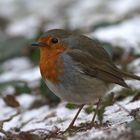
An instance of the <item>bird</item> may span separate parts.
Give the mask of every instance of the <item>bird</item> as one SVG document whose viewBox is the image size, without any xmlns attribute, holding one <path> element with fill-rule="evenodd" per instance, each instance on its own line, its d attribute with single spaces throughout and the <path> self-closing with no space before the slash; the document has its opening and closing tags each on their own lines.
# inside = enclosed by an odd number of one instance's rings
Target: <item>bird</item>
<svg viewBox="0 0 140 140">
<path fill-rule="evenodd" d="M 92 39 L 84 35 L 76 33 L 75 32 L 62 29 L 52 29 L 45 32 L 36 42 L 31 44 L 34 47 L 40 49 L 40 60 L 39 64 L 41 75 L 49 89 L 57 96 L 61 99 L 68 102 L 76 104 L 80 106 L 78 111 L 69 125 L 67 129 L 72 129 L 76 120 L 84 105 L 89 104 L 93 104 L 95 100 L 99 99 L 99 101 L 103 98 L 106 93 L 115 86 L 115 84 L 119 85 L 125 88 L 130 88 L 125 81 L 126 77 L 133 79 L 140 80 L 140 77 L 123 71 L 115 65 L 107 51 L 103 48 L 101 43 L 97 39 L 93 38 Z M 95 115 L 94 114 L 91 124 L 94 124 Z"/>
</svg>

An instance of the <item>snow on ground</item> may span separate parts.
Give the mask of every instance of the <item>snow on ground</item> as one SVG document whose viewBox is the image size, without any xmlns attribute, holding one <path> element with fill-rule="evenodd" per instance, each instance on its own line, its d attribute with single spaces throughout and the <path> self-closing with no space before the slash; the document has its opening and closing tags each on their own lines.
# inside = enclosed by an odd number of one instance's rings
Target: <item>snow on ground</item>
<svg viewBox="0 0 140 140">
<path fill-rule="evenodd" d="M 24 111 L 20 114 L 12 119 L 11 121 L 4 123 L 4 130 L 8 130 L 13 128 L 18 127 L 23 131 L 28 131 L 34 129 L 42 129 L 51 130 L 55 128 L 56 127 L 60 128 L 61 130 L 65 130 L 68 126 L 68 125 L 77 111 L 77 109 L 71 110 L 70 110 L 65 107 L 65 103 L 61 103 L 55 108 L 51 108 L 47 105 L 42 106 L 42 107 L 29 110 L 27 109 L 33 101 L 35 97 L 24 95 L 19 95 L 18 100 L 21 104 L 21 108 L 24 108 Z M 87 138 L 90 134 L 90 138 L 95 138 L 116 137 L 124 131 L 125 131 L 125 123 L 133 120 L 133 117 L 128 114 L 123 108 L 121 108 L 116 104 L 113 105 L 108 107 L 107 107 L 105 112 L 104 115 L 104 122 L 108 120 L 110 123 L 110 127 L 97 129 L 93 128 L 90 130 L 84 132 L 80 132 L 76 135 L 69 138 L 71 140 L 81 139 L 82 138 L 83 140 Z M 118 103 L 121 105 L 131 112 L 132 109 L 135 109 L 140 108 L 140 101 L 131 102 L 129 101 L 133 98 L 129 97 L 128 98 Z M 15 109 L 10 109 L 1 100 L 0 103 L 2 108 L 0 108 L 1 111 L 0 120 L 2 120 L 10 116 L 14 113 Z M 90 121 L 92 117 L 92 114 L 87 115 L 83 110 L 76 121 L 76 125 L 79 125 L 80 123 Z M 109 136 L 108 134 L 109 128 L 113 130 Z M 25 99 L 27 104 L 22 104 L 22 103 Z M 7 110 L 6 113 L 2 111 Z M 1 114 L 6 114 L 4 115 Z"/>
<path fill-rule="evenodd" d="M 140 58 L 136 59 L 131 63 L 128 65 L 128 69 L 131 70 L 133 70 L 134 73 L 136 73 L 140 72 L 140 59 L 138 59 Z"/>
<path fill-rule="evenodd" d="M 90 35 L 93 36 L 94 36 L 103 41 L 109 42 L 113 44 L 113 46 L 120 46 L 124 48 L 125 49 L 132 48 L 134 49 L 136 53 L 140 53 L 140 49 L 139 46 L 140 42 L 139 38 L 140 34 L 140 30 L 138 30 L 140 25 L 140 16 L 136 17 L 135 17 L 131 19 L 125 21 L 117 25 L 113 25 L 108 27 L 103 27 L 99 29 Z"/>
<path fill-rule="evenodd" d="M 0 83 L 4 82 L 13 81 L 21 80 L 22 81 L 28 82 L 28 83 L 37 81 L 41 78 L 40 74 L 39 67 L 33 67 L 29 60 L 30 59 L 25 58 L 27 57 L 23 57 L 21 58 L 15 58 L 9 61 L 5 62 L 2 66 L 4 70 L 5 70 L 3 74 L 0 75 Z"/>
<path fill-rule="evenodd" d="M 76 4 L 72 5 L 68 10 L 68 14 L 70 19 L 69 22 L 70 25 L 73 30 L 73 28 L 88 29 L 92 26 L 103 21 L 106 21 L 111 22 L 116 21 L 119 19 L 120 19 L 133 11 L 134 11 L 140 7 L 140 0 L 136 0 L 134 4 L 133 0 L 122 0 L 124 1 L 118 0 L 117 1 L 111 0 L 107 1 L 99 0 L 79 0 Z"/>
<path fill-rule="evenodd" d="M 24 57 L 19 57 L 21 58 L 17 57 L 19 58 L 14 58 L 7 61 L 3 63 L 1 67 L 2 67 L 2 68 L 5 72 L 10 71 L 20 72 L 22 69 L 22 71 L 28 69 L 30 69 L 32 67 L 32 63 L 30 62 L 28 58 Z"/>
<path fill-rule="evenodd" d="M 51 2 L 51 4 L 49 0 L 39 0 L 41 1 L 33 0 L 28 1 L 26 0 L 19 1 L 17 0 L 8 0 L 8 2 L 6 1 L 0 1 L 0 15 L 6 17 L 12 21 L 10 25 L 8 27 L 6 33 L 12 35 L 23 35 L 26 37 L 32 37 L 36 33 L 37 29 L 42 21 L 45 21 L 47 25 L 45 29 L 47 30 L 51 28 L 63 28 L 66 26 L 73 30 L 73 29 L 77 29 L 84 30 L 90 32 L 92 31 L 91 28 L 99 23 L 106 22 L 112 23 L 113 22 L 119 21 L 126 17 L 127 18 L 129 14 L 130 16 L 137 15 L 140 5 L 140 0 L 135 0 L 135 2 L 132 0 L 122 0 L 124 1 L 118 0 L 117 1 L 111 0 L 106 1 L 100 0 L 76 0 L 78 1 L 73 0 L 69 1 L 70 0 L 56 0 Z M 21 12 L 21 8 L 26 10 Z M 7 10 L 4 9 L 9 9 Z"/>
</svg>

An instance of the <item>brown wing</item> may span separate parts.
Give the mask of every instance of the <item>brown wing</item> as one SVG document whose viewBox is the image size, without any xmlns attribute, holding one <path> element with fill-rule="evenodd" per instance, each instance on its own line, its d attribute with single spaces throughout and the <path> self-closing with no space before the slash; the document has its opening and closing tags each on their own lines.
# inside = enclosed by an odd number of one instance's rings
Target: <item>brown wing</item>
<svg viewBox="0 0 140 140">
<path fill-rule="evenodd" d="M 77 49 L 74 49 L 68 52 L 68 53 L 72 58 L 73 59 L 77 62 L 77 64 L 86 75 L 97 78 L 109 83 L 113 83 L 118 84 L 124 87 L 127 87 L 128 89 L 128 85 L 125 82 L 122 77 L 124 77 L 123 76 L 120 70 L 114 65 L 109 56 L 102 47 L 98 49 L 101 53 L 102 50 L 104 53 L 102 56 L 102 54 L 100 54 L 98 55 L 98 50 L 96 54 L 97 55 L 93 55 L 92 52 L 95 50 L 89 51 L 85 51 Z M 105 55 L 105 60 L 103 56 L 104 55 Z M 95 56 L 100 56 L 100 58 Z"/>
</svg>

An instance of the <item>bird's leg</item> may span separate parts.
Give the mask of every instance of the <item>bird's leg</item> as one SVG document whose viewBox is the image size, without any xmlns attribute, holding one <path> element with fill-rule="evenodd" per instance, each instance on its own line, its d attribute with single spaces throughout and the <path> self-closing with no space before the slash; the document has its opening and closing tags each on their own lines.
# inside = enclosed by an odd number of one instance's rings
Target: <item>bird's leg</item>
<svg viewBox="0 0 140 140">
<path fill-rule="evenodd" d="M 66 131 L 73 128 L 74 126 L 74 124 L 78 116 L 85 104 L 82 104 L 79 109 L 72 121 L 66 130 Z"/>
<path fill-rule="evenodd" d="M 90 124 L 92 125 L 90 126 L 94 126 L 95 117 L 96 117 L 101 101 L 101 98 L 99 98 L 97 104 L 97 106 L 94 113 L 92 120 Z"/>
</svg>

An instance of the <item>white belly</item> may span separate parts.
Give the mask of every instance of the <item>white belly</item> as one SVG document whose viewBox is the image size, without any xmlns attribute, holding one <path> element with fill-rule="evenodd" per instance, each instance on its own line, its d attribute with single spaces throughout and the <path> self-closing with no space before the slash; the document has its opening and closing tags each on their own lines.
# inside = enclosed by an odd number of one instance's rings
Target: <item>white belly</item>
<svg viewBox="0 0 140 140">
<path fill-rule="evenodd" d="M 108 86 L 106 86 L 102 81 L 95 79 L 96 80 L 91 79 L 93 80 L 89 80 L 86 82 L 79 82 L 76 86 L 75 82 L 74 85 L 68 86 L 62 85 L 64 84 L 55 85 L 50 82 L 51 81 L 46 80 L 46 83 L 49 89 L 57 96 L 63 100 L 69 102 L 77 104 L 93 104 L 95 100 L 97 100 L 99 98 L 103 97 L 109 89 Z"/>
</svg>

